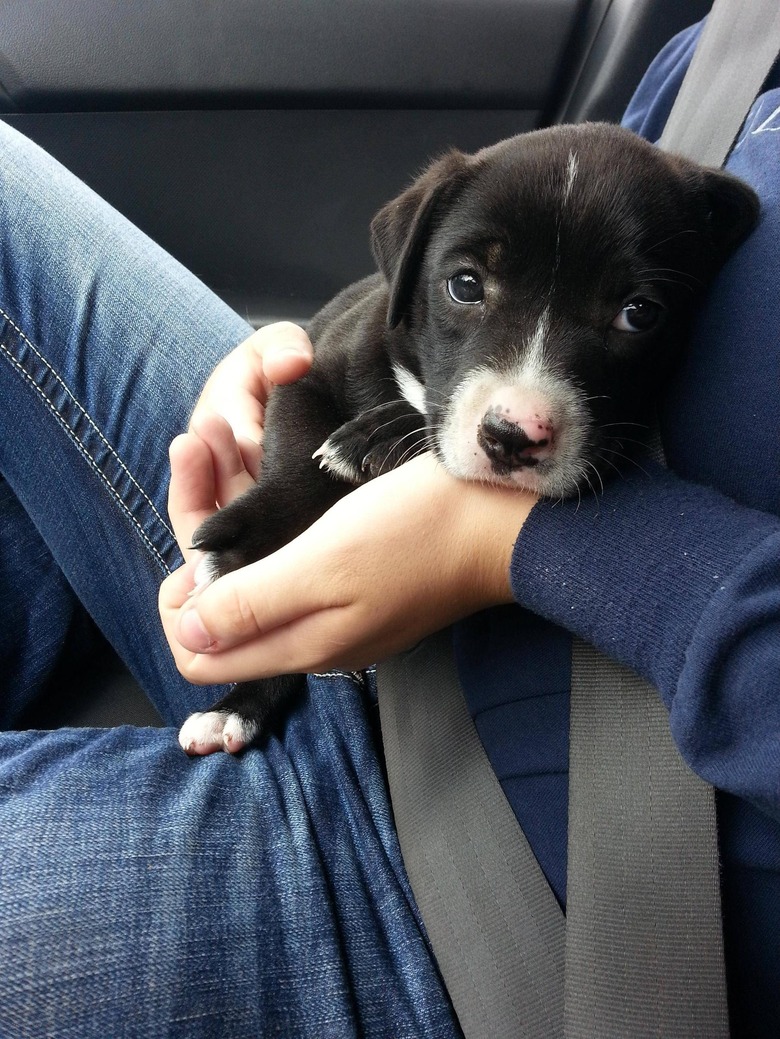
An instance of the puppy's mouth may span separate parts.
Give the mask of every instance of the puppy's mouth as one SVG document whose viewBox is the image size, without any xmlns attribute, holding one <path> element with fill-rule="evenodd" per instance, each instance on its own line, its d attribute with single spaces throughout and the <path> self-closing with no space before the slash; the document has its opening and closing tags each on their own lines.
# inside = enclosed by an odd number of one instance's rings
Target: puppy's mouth
<svg viewBox="0 0 780 1039">
<path fill-rule="evenodd" d="M 458 387 L 445 408 L 437 434 L 437 445 L 443 463 L 457 477 L 530 490 L 544 496 L 559 497 L 574 494 L 588 476 L 592 419 L 581 392 L 571 384 L 546 374 L 543 378 L 512 380 L 482 368 L 470 374 Z"/>
</svg>

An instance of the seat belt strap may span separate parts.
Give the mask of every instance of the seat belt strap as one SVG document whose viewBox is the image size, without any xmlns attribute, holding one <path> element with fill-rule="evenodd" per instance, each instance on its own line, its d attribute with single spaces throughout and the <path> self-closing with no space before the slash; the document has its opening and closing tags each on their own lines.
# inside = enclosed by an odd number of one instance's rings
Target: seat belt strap
<svg viewBox="0 0 780 1039">
<path fill-rule="evenodd" d="M 565 1039 L 689 1039 L 694 1036 L 723 1039 L 729 1035 L 720 905 L 719 871 L 714 791 L 686 768 L 670 735 L 668 715 L 654 687 L 578 639 L 573 642 L 570 732 L 569 824 L 565 980 Z"/>
<path fill-rule="evenodd" d="M 395 820 L 405 866 L 445 983 L 465 1036 L 495 1039 L 561 1039 L 563 1032 L 564 916 L 507 801 L 476 732 L 460 688 L 451 647 L 450 629 L 378 667 L 380 717 Z"/>
<path fill-rule="evenodd" d="M 682 154 L 703 164 L 717 167 L 723 164 L 750 109 L 777 57 L 780 34 L 780 4 L 775 0 L 716 0 L 702 31 L 700 40 L 659 142 L 662 148 Z"/>
</svg>

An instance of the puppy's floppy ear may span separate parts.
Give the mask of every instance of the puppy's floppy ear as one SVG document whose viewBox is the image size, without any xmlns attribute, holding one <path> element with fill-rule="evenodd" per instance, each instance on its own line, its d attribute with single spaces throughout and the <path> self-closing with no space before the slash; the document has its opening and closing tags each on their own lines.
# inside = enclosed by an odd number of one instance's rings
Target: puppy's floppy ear
<svg viewBox="0 0 780 1039">
<path fill-rule="evenodd" d="M 704 188 L 709 208 L 709 218 L 711 230 L 720 261 L 723 262 L 740 243 L 747 237 L 757 224 L 760 212 L 760 203 L 757 195 L 748 185 L 733 175 L 720 170 L 704 169 L 703 174 Z"/>
<path fill-rule="evenodd" d="M 756 226 L 760 211 L 760 203 L 754 191 L 741 180 L 729 173 L 718 169 L 704 167 L 676 155 L 674 159 L 692 190 L 704 203 L 709 231 L 712 238 L 714 267 L 719 267 Z"/>
<path fill-rule="evenodd" d="M 465 179 L 469 166 L 467 156 L 454 149 L 435 162 L 402 194 L 382 208 L 372 221 L 371 228 L 372 249 L 379 268 L 389 283 L 390 293 L 387 321 L 388 327 L 395 328 L 403 318 L 414 290 L 428 234 L 436 215 L 446 206 Z"/>
</svg>

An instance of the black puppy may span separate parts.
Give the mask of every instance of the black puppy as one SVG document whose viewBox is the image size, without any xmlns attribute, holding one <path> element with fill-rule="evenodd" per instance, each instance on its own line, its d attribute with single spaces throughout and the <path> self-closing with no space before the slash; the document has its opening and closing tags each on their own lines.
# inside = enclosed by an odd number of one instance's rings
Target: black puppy
<svg viewBox="0 0 780 1039">
<path fill-rule="evenodd" d="M 316 350 L 313 368 L 300 382 L 273 391 L 266 415 L 265 455 L 260 484 L 200 526 L 194 544 L 205 552 L 206 577 L 217 577 L 273 552 L 302 531 L 354 485 L 381 474 L 422 451 L 433 450 L 454 476 L 533 489 L 545 496 L 562 497 L 599 484 L 621 461 L 639 425 L 647 425 L 657 391 L 683 346 L 694 306 L 717 270 L 757 221 L 758 203 L 753 191 L 731 176 L 664 153 L 625 130 L 604 123 L 548 129 L 509 139 L 469 157 L 456 151 L 435 162 L 410 188 L 380 211 L 372 223 L 373 248 L 380 272 L 345 290 L 314 318 L 309 331 Z M 189 717 L 179 739 L 189 753 L 239 749 L 265 735 L 302 683 L 299 675 L 238 686 L 209 712 Z"/>
</svg>

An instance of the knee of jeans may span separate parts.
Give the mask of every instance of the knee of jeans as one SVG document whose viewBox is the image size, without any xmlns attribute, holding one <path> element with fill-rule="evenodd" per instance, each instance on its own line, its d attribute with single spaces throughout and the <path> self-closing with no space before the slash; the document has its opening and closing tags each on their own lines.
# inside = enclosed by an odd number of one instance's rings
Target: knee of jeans
<svg viewBox="0 0 780 1039">
<path fill-rule="evenodd" d="M 45 154 L 35 143 L 0 117 L 0 169 L 12 169 L 19 174 L 23 174 L 26 164 L 20 164 L 21 159 L 29 160 L 35 153 Z"/>
</svg>

